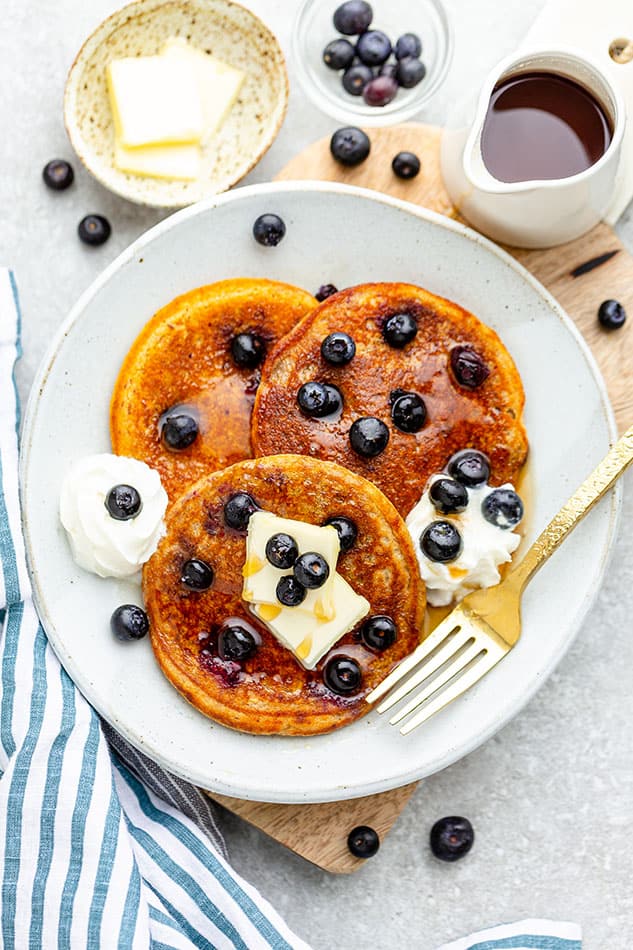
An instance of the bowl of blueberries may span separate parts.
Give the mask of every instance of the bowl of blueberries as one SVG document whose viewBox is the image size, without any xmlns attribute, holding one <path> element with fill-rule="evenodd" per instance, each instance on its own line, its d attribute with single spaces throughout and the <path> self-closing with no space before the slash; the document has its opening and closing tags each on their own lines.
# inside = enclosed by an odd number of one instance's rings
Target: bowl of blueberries
<svg viewBox="0 0 633 950">
<path fill-rule="evenodd" d="M 372 4 L 363 0 L 305 0 L 298 14 L 293 33 L 293 54 L 294 66 L 304 91 L 321 110 L 341 121 L 355 120 L 366 126 L 385 125 L 407 120 L 420 111 L 438 89 L 446 76 L 453 50 L 453 34 L 442 0 L 377 0 Z"/>
</svg>

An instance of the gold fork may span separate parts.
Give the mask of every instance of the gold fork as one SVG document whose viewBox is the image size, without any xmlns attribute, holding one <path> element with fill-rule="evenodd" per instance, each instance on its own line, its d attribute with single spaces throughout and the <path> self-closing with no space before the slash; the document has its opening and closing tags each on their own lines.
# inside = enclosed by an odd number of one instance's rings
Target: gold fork
<svg viewBox="0 0 633 950">
<path fill-rule="evenodd" d="M 594 505 L 604 495 L 633 460 L 633 425 L 615 444 L 593 472 L 560 510 L 528 550 L 520 563 L 497 586 L 472 592 L 443 620 L 412 654 L 404 659 L 366 698 L 369 703 L 375 703 L 414 670 L 411 676 L 378 706 L 377 713 L 383 713 L 397 704 L 419 686 L 423 686 L 389 721 L 394 725 L 419 710 L 400 730 L 403 735 L 408 734 L 475 684 L 510 651 L 519 639 L 521 631 L 520 601 L 523 590 L 530 579 Z"/>
</svg>

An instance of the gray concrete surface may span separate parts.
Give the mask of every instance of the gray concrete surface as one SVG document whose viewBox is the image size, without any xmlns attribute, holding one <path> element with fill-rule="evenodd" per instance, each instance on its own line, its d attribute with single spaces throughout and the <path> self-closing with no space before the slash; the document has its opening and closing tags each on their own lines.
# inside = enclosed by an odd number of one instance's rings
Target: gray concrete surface
<svg viewBox="0 0 633 950">
<path fill-rule="evenodd" d="M 223 822 L 235 865 L 284 913 L 291 925 L 318 950 L 409 947 L 426 950 L 470 930 L 523 916 L 548 916 L 581 922 L 587 950 L 623 950 L 633 945 L 633 854 L 631 843 L 633 760 L 633 628 L 632 495 L 628 490 L 618 539 L 604 586 L 575 644 L 527 709 L 491 741 L 459 763 L 424 782 L 377 857 L 353 877 L 338 878 L 319 871 L 231 816 Z M 12 265 L 18 277 L 24 315 L 24 357 L 18 378 L 23 396 L 53 332 L 76 298 L 122 248 L 162 217 L 159 213 L 131 205 L 108 194 L 75 163 L 77 182 L 72 194 L 56 195 L 44 189 L 39 173 L 49 157 L 72 156 L 61 121 L 64 77 L 84 36 L 117 5 L 116 0 L 3 0 L 0 39 L 0 209 L 0 262 Z M 541 0 L 449 0 L 457 34 L 456 53 L 449 80 L 422 118 L 441 123 L 448 103 L 474 84 L 524 33 L 541 7 Z M 247 181 L 269 179 L 299 149 L 337 125 L 307 106 L 294 83 L 287 121 L 273 148 Z M 476 845 L 468 858 L 455 866 L 444 865 L 431 858 L 427 844 L 429 827 L 437 817 L 454 813 L 468 815 L 476 828 Z M 90 210 L 107 214 L 113 225 L 113 237 L 102 249 L 85 249 L 75 238 L 76 221 Z M 276 30 L 287 52 L 296 0 L 246 0 Z M 631 207 L 618 228 L 623 239 L 633 250 L 633 214 Z"/>
</svg>

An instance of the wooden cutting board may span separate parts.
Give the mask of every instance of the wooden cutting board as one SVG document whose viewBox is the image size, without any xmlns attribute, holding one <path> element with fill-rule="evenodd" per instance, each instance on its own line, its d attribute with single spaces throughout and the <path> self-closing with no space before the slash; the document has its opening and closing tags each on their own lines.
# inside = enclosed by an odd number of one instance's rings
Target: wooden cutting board
<svg viewBox="0 0 633 950">
<path fill-rule="evenodd" d="M 590 347 L 604 377 L 620 432 L 633 423 L 633 259 L 610 226 L 602 223 L 586 235 L 569 244 L 546 250 L 507 249 L 550 290 L 574 321 Z M 328 138 L 320 140 L 295 157 L 277 176 L 277 180 L 322 180 L 342 182 L 380 191 L 455 218 L 459 217 L 443 187 L 439 164 L 440 128 L 412 123 L 389 128 L 368 130 L 372 145 L 369 158 L 357 168 L 345 168 L 331 158 Z M 335 873 L 350 873 L 364 864 L 349 853 L 346 842 L 350 830 L 357 825 L 371 825 L 383 839 L 415 790 L 417 784 L 359 799 L 324 804 L 286 805 L 251 802 L 213 795 L 218 802 L 316 865 Z M 631 316 L 622 329 L 607 332 L 597 322 L 597 310 L 603 299 L 619 299 Z M 391 159 L 401 150 L 412 151 L 421 159 L 421 172 L 414 180 L 402 181 L 392 173 Z"/>
</svg>

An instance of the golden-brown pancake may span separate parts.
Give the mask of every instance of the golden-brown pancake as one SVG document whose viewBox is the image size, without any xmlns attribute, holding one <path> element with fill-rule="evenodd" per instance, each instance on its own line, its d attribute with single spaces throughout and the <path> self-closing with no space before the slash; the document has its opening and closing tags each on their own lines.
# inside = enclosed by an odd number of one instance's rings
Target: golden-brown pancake
<svg viewBox="0 0 633 950">
<path fill-rule="evenodd" d="M 251 456 L 250 417 L 262 365 L 273 344 L 317 304 L 314 298 L 304 290 L 290 285 L 265 279 L 232 279 L 197 288 L 171 301 L 148 322 L 132 346 L 122 366 L 113 393 L 110 419 L 113 450 L 116 454 L 137 458 L 157 469 L 171 501 L 203 475 Z M 190 446 L 177 450 L 168 449 L 161 438 L 161 416 L 176 405 L 195 418 L 200 431 Z M 257 366 L 237 366 L 230 346 L 238 334 L 255 334 L 262 343 L 262 359 Z"/>
<path fill-rule="evenodd" d="M 144 569 L 143 590 L 155 655 L 168 680 L 200 711 L 230 728 L 254 733 L 304 735 L 327 732 L 350 722 L 369 710 L 365 697 L 420 640 L 426 598 L 407 528 L 391 503 L 372 484 L 340 466 L 300 456 L 286 455 L 244 461 L 201 479 L 171 507 L 167 517 L 167 534 Z M 228 499 L 237 492 L 247 492 L 259 507 L 284 517 L 319 525 L 332 515 L 353 519 L 359 533 L 352 547 L 339 555 L 337 570 L 356 592 L 369 600 L 370 614 L 391 616 L 397 627 L 396 642 L 379 653 L 364 645 L 359 636 L 360 623 L 341 638 L 310 672 L 251 614 L 241 597 L 247 533 L 227 526 L 223 509 Z M 249 623 L 262 639 L 254 655 L 239 663 L 219 657 L 218 634 L 228 619 Z M 354 695 L 337 695 L 324 685 L 323 668 L 333 656 L 342 654 L 356 660 L 362 671 L 362 682 Z M 184 563 L 193 558 L 201 559 L 214 570 L 213 585 L 205 591 L 191 591 L 180 580 Z"/>
<path fill-rule="evenodd" d="M 375 483 L 389 498 L 404 516 L 419 499 L 429 476 L 443 469 L 453 452 L 468 447 L 480 449 L 490 457 L 493 485 L 515 480 L 527 456 L 527 440 L 521 416 L 525 397 L 518 371 L 496 333 L 463 308 L 414 285 L 398 283 L 375 283 L 356 286 L 332 295 L 283 338 L 267 360 L 256 397 L 252 420 L 252 442 L 255 455 L 293 452 L 338 462 Z M 297 405 L 298 388 L 310 380 L 337 386 L 343 398 L 343 411 L 326 419 L 309 417 Z M 384 451 L 373 457 L 362 457 L 351 447 L 349 435 L 351 425 L 361 417 L 376 417 L 388 426 L 389 440 Z M 415 433 L 401 431 L 392 421 L 391 407 L 403 391 L 421 396 L 428 413 L 423 427 Z M 322 340 L 337 330 L 351 335 L 357 349 L 350 363 L 336 366 L 324 360 L 320 350 Z M 418 332 L 400 349 L 385 342 L 383 331 L 388 320 L 396 314 L 410 315 Z"/>
</svg>

